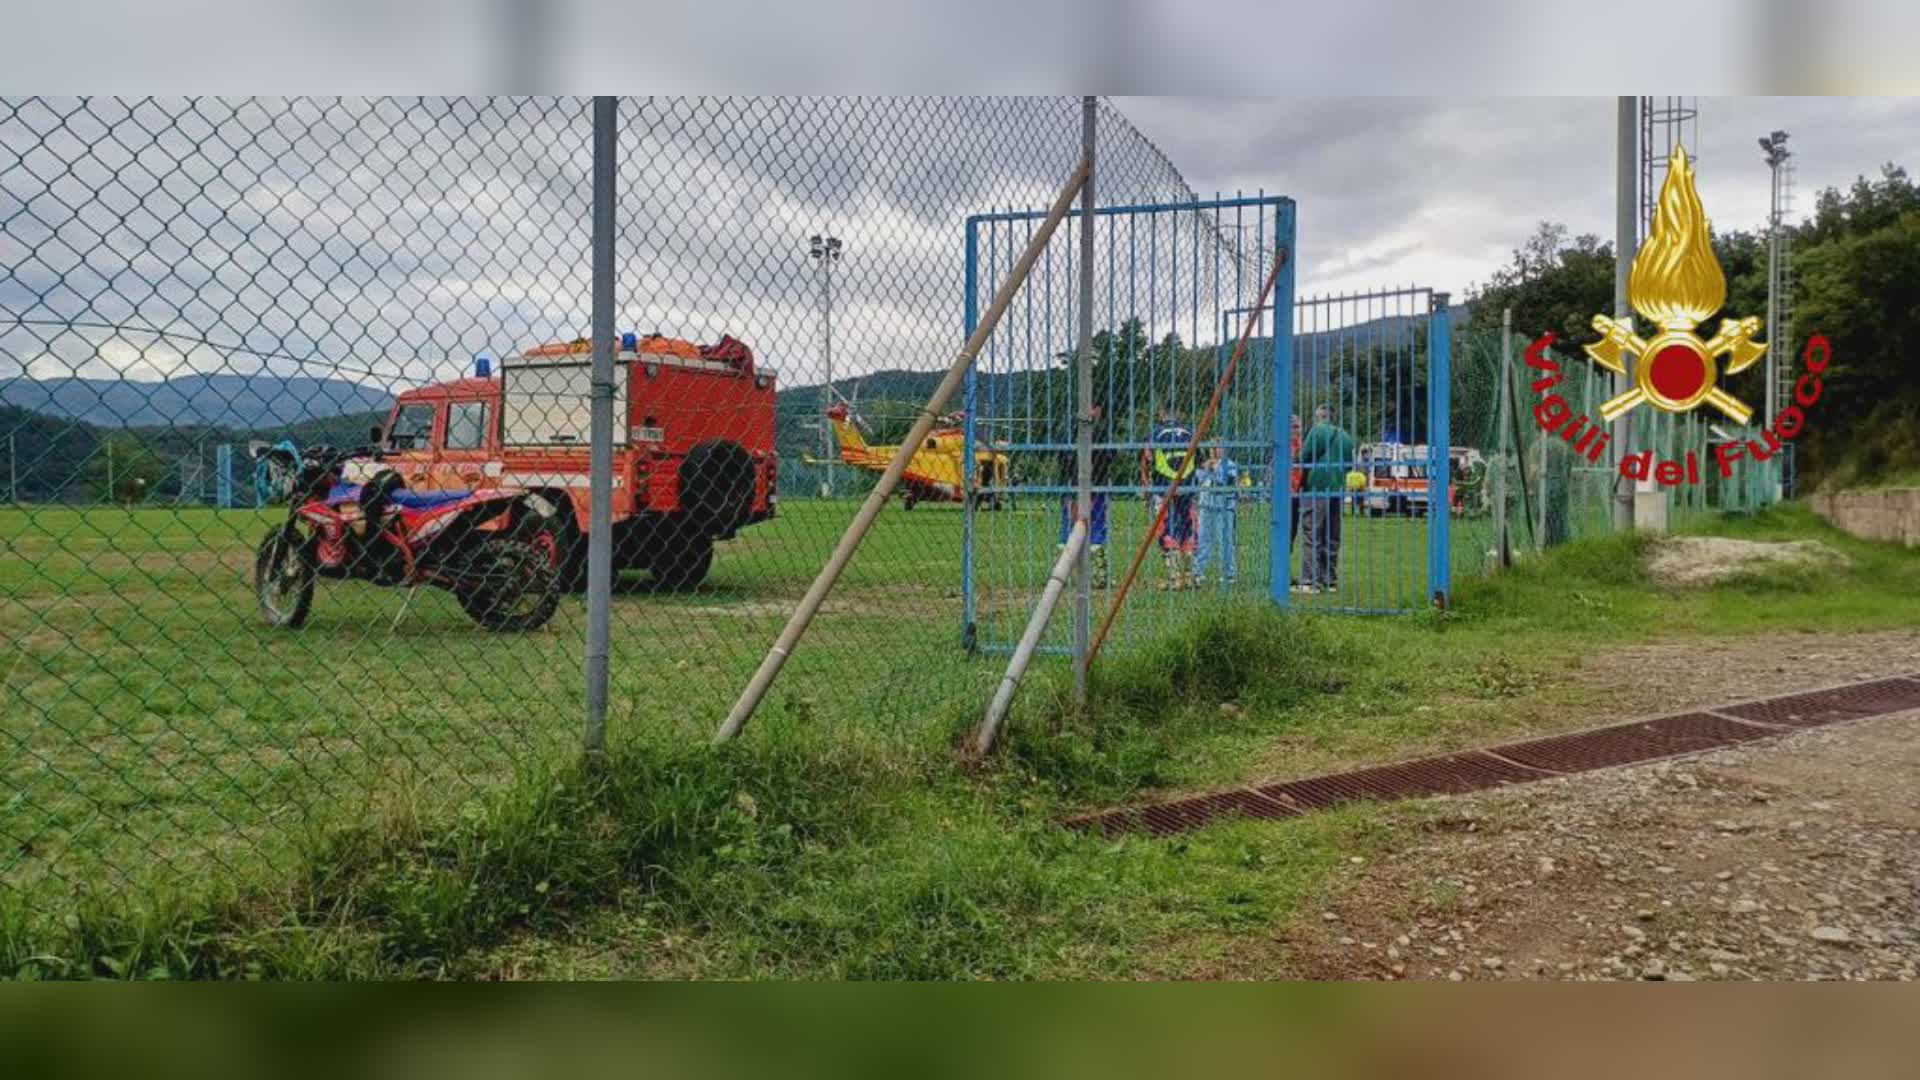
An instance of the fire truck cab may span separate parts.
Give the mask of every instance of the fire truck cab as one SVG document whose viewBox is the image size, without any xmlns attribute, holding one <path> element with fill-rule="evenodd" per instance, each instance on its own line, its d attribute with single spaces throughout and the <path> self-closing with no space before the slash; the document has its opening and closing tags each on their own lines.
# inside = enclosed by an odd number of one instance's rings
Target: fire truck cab
<svg viewBox="0 0 1920 1080">
<path fill-rule="evenodd" d="M 616 361 L 611 517 L 616 569 L 648 569 L 664 588 L 691 588 L 711 569 L 714 541 L 732 538 L 740 528 L 772 518 L 776 510 L 777 459 L 774 442 L 776 375 L 756 367 L 751 349 L 729 336 L 707 347 L 663 336 L 626 334 L 620 341 Z M 583 339 L 538 347 L 502 361 L 497 377 L 484 360 L 476 362 L 476 375 L 401 393 L 381 432 L 385 467 L 394 469 L 416 490 L 442 490 L 511 487 L 537 492 L 556 508 L 541 535 L 567 584 L 576 585 L 583 576 L 588 525 L 595 510 L 589 495 L 591 343 Z"/>
</svg>

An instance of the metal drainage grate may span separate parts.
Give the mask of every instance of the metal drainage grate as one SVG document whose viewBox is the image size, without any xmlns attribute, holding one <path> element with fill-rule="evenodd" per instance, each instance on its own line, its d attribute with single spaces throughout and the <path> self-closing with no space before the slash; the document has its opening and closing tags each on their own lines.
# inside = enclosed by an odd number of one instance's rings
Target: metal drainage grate
<svg viewBox="0 0 1920 1080">
<path fill-rule="evenodd" d="M 1489 751 L 1469 751 L 1245 789 L 1212 793 L 1146 806 L 1085 815 L 1061 822 L 1068 828 L 1110 837 L 1141 831 L 1164 837 L 1234 816 L 1279 819 L 1348 802 L 1460 794 L 1569 773 L 1645 761 L 1726 746 L 1779 733 L 1782 728 L 1805 727 L 1920 708 L 1920 677 L 1897 677 L 1696 712 L 1690 712 L 1495 747 Z"/>
<path fill-rule="evenodd" d="M 1769 730 L 1708 713 L 1696 712 L 1521 742 L 1492 748 L 1491 753 L 1534 768 L 1559 773 L 1568 773 L 1651 760 L 1718 747 L 1768 734 Z"/>
<path fill-rule="evenodd" d="M 1271 785 L 1254 790 L 1287 806 L 1304 810 L 1328 808 L 1341 803 L 1364 800 L 1387 800 L 1463 793 L 1539 779 L 1545 774 L 1531 768 L 1476 751 L 1417 760 Z"/>
<path fill-rule="evenodd" d="M 1890 678 L 1824 690 L 1792 695 L 1719 708 L 1718 712 L 1743 719 L 1790 727 L 1810 727 L 1856 718 L 1920 708 L 1920 679 Z"/>
<path fill-rule="evenodd" d="M 1131 809 L 1118 810 L 1071 819 L 1063 824 L 1079 831 L 1098 832 L 1109 838 L 1127 832 L 1145 831 L 1158 835 L 1169 835 L 1189 831 L 1222 819 L 1239 816 L 1268 820 L 1294 816 L 1299 812 L 1246 788 L 1212 793 Z"/>
</svg>

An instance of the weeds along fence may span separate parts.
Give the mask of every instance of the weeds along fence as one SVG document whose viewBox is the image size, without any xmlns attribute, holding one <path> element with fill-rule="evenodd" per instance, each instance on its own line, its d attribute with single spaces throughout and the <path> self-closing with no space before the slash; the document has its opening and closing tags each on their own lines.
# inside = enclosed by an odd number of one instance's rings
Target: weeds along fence
<svg viewBox="0 0 1920 1080">
<path fill-rule="evenodd" d="M 54 914 L 77 895 L 234 888 L 287 872 L 310 839 L 346 825 L 448 813 L 513 776 L 579 754 L 587 689 L 586 537 L 601 520 L 610 527 L 607 740 L 704 740 L 792 609 L 967 330 L 967 220 L 1047 206 L 1083 156 L 1080 100 L 623 99 L 611 128 L 607 327 L 594 324 L 596 105 L 588 100 L 21 100 L 0 101 L 0 440 L 8 504 L 0 513 L 0 747 L 6 748 L 0 879 L 9 902 Z M 877 739 L 946 739 L 937 721 L 983 699 L 998 671 L 962 650 L 965 461 L 943 428 L 905 478 L 913 511 L 884 513 L 755 722 Z M 1194 204 L 1177 169 L 1110 106 L 1098 105 L 1096 156 L 1102 205 Z M 596 329 L 612 344 L 611 467 L 604 515 L 588 504 Z M 1182 250 L 1212 266 L 1241 265 L 1272 251 L 1197 217 Z M 1064 274 L 1077 247 L 1078 218 L 1063 225 L 1047 255 Z M 1220 327 L 1209 322 L 1186 339 L 1211 351 Z"/>
</svg>

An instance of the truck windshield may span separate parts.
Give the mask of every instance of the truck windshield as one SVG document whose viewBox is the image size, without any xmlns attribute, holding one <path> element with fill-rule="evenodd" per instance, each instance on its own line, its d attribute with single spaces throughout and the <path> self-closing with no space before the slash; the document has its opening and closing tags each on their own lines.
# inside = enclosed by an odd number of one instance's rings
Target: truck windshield
<svg viewBox="0 0 1920 1080">
<path fill-rule="evenodd" d="M 389 428 L 386 445 L 388 450 L 408 450 L 426 447 L 430 438 L 434 412 L 433 404 L 406 404 L 399 408 Z"/>
</svg>

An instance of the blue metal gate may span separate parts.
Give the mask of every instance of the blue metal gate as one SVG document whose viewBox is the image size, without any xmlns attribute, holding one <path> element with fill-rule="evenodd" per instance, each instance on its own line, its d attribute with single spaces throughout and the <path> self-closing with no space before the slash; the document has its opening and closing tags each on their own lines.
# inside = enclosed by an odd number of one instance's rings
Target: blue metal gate
<svg viewBox="0 0 1920 1080">
<path fill-rule="evenodd" d="M 1340 528 L 1369 507 L 1345 496 L 1346 475 L 1370 466 L 1363 445 L 1420 446 L 1421 460 L 1388 464 L 1408 476 L 1447 476 L 1446 462 L 1445 305 L 1427 310 L 1433 294 L 1420 288 L 1294 303 L 1294 204 L 1287 198 L 1259 195 L 1190 202 L 1098 208 L 1094 276 L 1095 536 L 1096 607 L 1107 603 L 1154 516 L 1171 461 L 1155 459 L 1154 435 L 1196 424 L 1226 366 L 1246 317 L 1257 323 L 1196 465 L 1216 465 L 1185 479 L 1165 536 L 1115 628 L 1120 640 L 1148 635 L 1229 599 L 1266 597 L 1280 604 L 1343 611 L 1405 611 L 1445 593 L 1445 513 L 1425 515 L 1427 505 L 1447 505 L 1444 479 L 1434 481 L 1441 493 L 1395 498 L 1369 525 Z M 967 378 L 964 458 L 978 464 L 968 479 L 962 554 L 963 642 L 971 650 L 1006 652 L 1018 638 L 1072 517 L 1079 215 L 1061 227 Z M 966 332 L 1045 214 L 1037 210 L 975 215 L 966 223 Z M 1310 474 L 1339 477 L 1340 489 L 1327 499 L 1293 491 L 1292 416 L 1328 404 L 1351 449 Z M 1340 577 L 1321 593 L 1296 591 L 1307 533 L 1319 519 L 1322 536 L 1340 535 Z M 1274 333 L 1270 308 L 1251 309 L 1277 250 L 1290 253 L 1274 294 L 1275 307 L 1294 313 L 1290 332 Z M 1069 620 L 1058 618 L 1043 649 L 1065 652 Z M 1428 573 L 1413 577 L 1404 567 L 1425 559 Z M 1414 406 L 1438 408 L 1416 420 L 1409 421 Z"/>
<path fill-rule="evenodd" d="M 1301 299 L 1294 305 L 1291 390 L 1293 411 L 1302 421 L 1304 447 L 1296 464 L 1300 529 L 1289 536 L 1296 578 L 1317 588 L 1292 592 L 1294 604 L 1315 610 L 1373 614 L 1400 613 L 1448 603 L 1451 574 L 1451 519 L 1469 511 L 1469 482 L 1485 471 L 1450 445 L 1451 322 L 1447 295 L 1420 286 Z M 1315 547 L 1335 553 L 1311 567 Z"/>
</svg>

